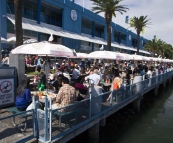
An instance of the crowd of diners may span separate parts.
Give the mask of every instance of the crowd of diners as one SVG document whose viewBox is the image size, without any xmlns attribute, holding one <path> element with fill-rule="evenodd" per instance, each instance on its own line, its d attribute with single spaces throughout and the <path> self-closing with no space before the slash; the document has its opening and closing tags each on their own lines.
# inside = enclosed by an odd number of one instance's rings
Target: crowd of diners
<svg viewBox="0 0 173 143">
<path fill-rule="evenodd" d="M 60 108 L 73 103 L 78 99 L 80 95 L 80 100 L 86 98 L 88 93 L 87 91 L 88 87 L 86 86 L 87 82 L 96 86 L 102 86 L 104 92 L 112 91 L 129 85 L 140 81 L 146 79 L 165 73 L 172 70 L 172 63 L 165 62 L 143 61 L 137 61 L 133 60 L 125 61 L 118 60 L 98 59 L 77 59 L 79 60 L 71 59 L 61 59 L 52 64 L 50 68 L 54 69 L 55 73 L 51 73 L 46 77 L 43 66 L 41 69 L 41 73 L 34 75 L 34 90 L 40 91 L 46 89 L 52 89 L 55 96 L 55 100 L 53 106 L 52 104 L 53 109 Z M 29 81 L 25 78 L 19 86 L 17 90 L 16 101 L 16 105 L 18 109 L 23 111 L 26 110 L 29 105 L 31 105 L 31 94 L 28 82 Z M 107 99 L 108 102 L 110 100 L 110 96 Z M 38 69 L 39 64 L 36 64 Z M 36 57 L 39 58 L 41 59 L 41 57 Z"/>
</svg>

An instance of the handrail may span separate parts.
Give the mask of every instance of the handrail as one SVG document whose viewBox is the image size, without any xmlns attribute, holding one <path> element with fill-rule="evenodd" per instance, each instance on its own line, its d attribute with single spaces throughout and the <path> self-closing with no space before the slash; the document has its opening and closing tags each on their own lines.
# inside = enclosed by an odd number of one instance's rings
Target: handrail
<svg viewBox="0 0 173 143">
<path fill-rule="evenodd" d="M 90 106 L 86 107 L 89 113 L 88 119 L 87 117 L 84 121 L 81 121 L 76 124 L 71 128 L 69 128 L 59 133 L 54 136 L 52 136 L 52 134 L 51 130 L 47 131 L 47 133 L 49 132 L 51 138 L 48 138 L 48 134 L 44 137 L 45 141 L 52 140 L 52 141 L 60 137 L 64 136 L 85 125 L 91 122 L 100 117 L 106 113 L 111 114 L 113 109 L 114 111 L 114 112 L 119 109 L 120 106 L 124 107 L 127 103 L 128 104 L 140 96 L 141 93 L 146 91 L 154 87 L 158 84 L 160 84 L 166 80 L 168 80 L 172 75 L 173 77 L 173 70 L 161 74 L 159 74 L 148 79 L 143 80 L 140 82 L 126 86 L 117 90 L 111 91 L 104 93 L 100 94 L 96 97 L 86 99 L 79 102 L 74 103 L 76 104 L 71 104 L 61 108 L 60 109 L 52 110 L 50 106 L 51 106 L 51 102 L 48 104 L 50 105 L 45 113 L 45 114 L 49 114 L 51 115 L 56 112 L 55 111 L 67 108 L 70 106 L 76 106 L 76 105 L 81 103 L 82 104 L 87 102 L 91 105 L 91 102 L 94 101 L 94 98 L 100 98 L 100 96 L 103 100 L 103 97 L 108 95 L 112 93 L 118 94 L 120 93 L 123 97 L 124 95 L 128 97 L 126 97 L 117 102 L 118 103 L 113 102 L 113 98 L 111 98 L 111 100 L 110 105 L 106 108 L 93 115 L 91 115 L 92 109 L 92 107 Z M 1 118 L 0 119 L 1 120 L 2 120 L 16 116 L 30 112 L 32 112 L 34 116 L 34 112 L 38 112 L 33 109 L 28 111 L 27 111 L 11 115 Z M 44 116 L 50 119 L 44 123 L 46 124 L 48 124 L 44 126 L 47 127 L 53 128 L 51 127 L 53 120 L 52 122 L 51 116 L 46 116 L 48 115 Z M 140 83 L 143 88 L 139 91 L 135 92 L 134 89 L 136 85 L 137 87 Z M 153 82 L 150 86 L 146 86 L 145 88 L 145 84 L 148 84 L 149 81 Z M 37 131 L 39 127 L 34 128 L 33 126 L 33 130 Z M 102 100 L 100 104 L 104 103 L 102 102 Z M 107 112 L 111 111 L 110 113 Z M 159 80 L 158 81 L 158 82 L 155 81 Z M 35 118 L 35 116 L 32 117 Z"/>
</svg>

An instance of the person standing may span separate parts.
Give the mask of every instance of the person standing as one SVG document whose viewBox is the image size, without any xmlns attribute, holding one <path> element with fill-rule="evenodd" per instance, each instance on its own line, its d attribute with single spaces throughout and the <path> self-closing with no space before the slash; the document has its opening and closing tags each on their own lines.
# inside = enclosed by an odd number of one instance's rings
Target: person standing
<svg viewBox="0 0 173 143">
<path fill-rule="evenodd" d="M 73 67 L 72 76 L 72 80 L 76 81 L 77 80 L 78 80 L 80 73 L 80 71 L 75 67 Z"/>
<path fill-rule="evenodd" d="M 100 75 L 98 75 L 98 71 L 96 68 L 93 72 L 91 69 L 90 74 L 90 75 L 86 77 L 85 76 L 85 80 L 90 80 L 92 81 L 89 81 L 95 85 L 99 85 L 100 79 Z"/>
</svg>

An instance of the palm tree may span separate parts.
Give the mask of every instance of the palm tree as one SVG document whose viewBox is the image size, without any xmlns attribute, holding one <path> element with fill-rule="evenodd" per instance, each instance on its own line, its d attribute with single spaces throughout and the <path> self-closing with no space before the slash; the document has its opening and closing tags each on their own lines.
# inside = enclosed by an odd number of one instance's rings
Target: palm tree
<svg viewBox="0 0 173 143">
<path fill-rule="evenodd" d="M 165 51 L 164 49 L 164 57 L 171 59 L 173 58 L 173 47 L 169 44 L 165 44 L 164 47 Z"/>
<path fill-rule="evenodd" d="M 156 53 L 159 54 L 159 51 L 160 43 L 158 42 L 154 39 L 152 40 L 150 40 L 145 44 L 144 49 L 149 51 L 152 52 L 152 56 L 154 57 Z"/>
<path fill-rule="evenodd" d="M 113 15 L 115 18 L 116 16 L 116 11 L 120 12 L 122 15 L 124 11 L 125 13 L 128 8 L 125 7 L 125 5 L 117 5 L 123 0 L 90 0 L 92 1 L 94 6 L 92 7 L 92 11 L 95 11 L 96 14 L 98 14 L 102 12 L 104 13 L 105 21 L 106 19 L 107 29 L 107 48 L 109 52 L 111 49 L 111 24 L 110 24 L 112 20 Z"/>
<path fill-rule="evenodd" d="M 15 14 L 15 27 L 16 41 L 16 47 L 19 46 L 23 44 L 23 36 L 22 21 L 22 10 L 23 0 L 14 0 L 14 4 Z"/>
<path fill-rule="evenodd" d="M 131 20 L 131 25 L 130 26 L 135 28 L 136 29 L 137 37 L 138 35 L 137 42 L 137 54 L 139 54 L 140 40 L 140 34 L 144 28 L 148 26 L 150 23 L 150 19 L 147 19 L 147 16 L 140 16 L 139 18 L 134 16 Z"/>
</svg>

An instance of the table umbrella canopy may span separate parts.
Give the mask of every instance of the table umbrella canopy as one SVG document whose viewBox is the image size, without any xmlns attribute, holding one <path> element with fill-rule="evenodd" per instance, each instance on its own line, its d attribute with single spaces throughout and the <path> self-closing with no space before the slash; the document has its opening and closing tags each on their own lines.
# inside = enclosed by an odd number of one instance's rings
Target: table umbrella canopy
<svg viewBox="0 0 173 143">
<path fill-rule="evenodd" d="M 123 53 L 119 53 L 124 57 L 120 60 L 133 60 L 133 56 L 128 54 Z"/>
<path fill-rule="evenodd" d="M 88 54 L 86 53 L 75 53 L 77 54 L 77 58 L 87 58 Z"/>
<path fill-rule="evenodd" d="M 140 60 L 138 61 L 142 60 L 141 61 L 145 59 L 143 58 L 139 55 L 132 55 L 134 60 Z"/>
<path fill-rule="evenodd" d="M 7 43 L 8 42 L 5 38 L 1 37 L 1 43 Z"/>
<path fill-rule="evenodd" d="M 93 52 L 89 54 L 88 54 L 87 58 L 96 59 L 119 59 L 123 58 L 123 56 L 118 54 L 114 52 L 108 51 L 97 51 Z"/>
<path fill-rule="evenodd" d="M 33 39 L 28 39 L 24 41 L 23 44 L 27 44 L 39 42 L 37 40 Z"/>
<path fill-rule="evenodd" d="M 39 42 L 41 43 L 34 43 L 30 44 L 22 45 L 18 47 L 11 51 L 13 52 L 10 53 L 15 54 L 23 54 L 40 55 L 53 55 L 61 57 L 67 57 L 76 56 L 76 52 L 69 48 L 59 44 L 55 44 L 47 43 Z"/>
</svg>

